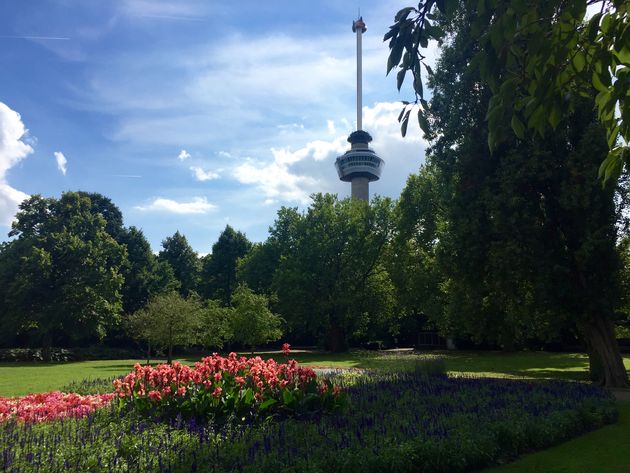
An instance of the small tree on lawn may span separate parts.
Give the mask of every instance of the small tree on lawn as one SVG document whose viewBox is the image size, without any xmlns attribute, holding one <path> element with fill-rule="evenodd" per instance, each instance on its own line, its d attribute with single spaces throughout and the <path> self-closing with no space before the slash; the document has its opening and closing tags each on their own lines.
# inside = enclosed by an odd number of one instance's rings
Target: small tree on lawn
<svg viewBox="0 0 630 473">
<path fill-rule="evenodd" d="M 280 339 L 283 333 L 281 328 L 282 318 L 276 314 L 272 313 L 269 308 L 269 300 L 267 296 L 255 293 L 245 285 L 240 285 L 235 291 L 232 296 L 232 307 L 230 321 L 234 340 L 252 348 L 252 354 L 256 346 Z"/>
<path fill-rule="evenodd" d="M 203 306 L 197 295 L 193 295 L 183 299 L 177 292 L 173 291 L 152 297 L 144 308 L 131 315 L 128 325 L 128 329 L 135 338 L 145 340 L 150 347 L 163 348 L 167 349 L 167 360 L 170 365 L 172 361 L 172 352 L 173 346 L 188 346 L 198 341 L 202 320 Z"/>
<path fill-rule="evenodd" d="M 230 322 L 231 309 L 222 307 L 219 301 L 215 300 L 207 300 L 201 312 L 201 325 L 199 335 L 199 343 L 207 348 L 211 347 L 222 348 L 225 341 L 231 340 L 233 336 L 232 329 Z"/>
</svg>

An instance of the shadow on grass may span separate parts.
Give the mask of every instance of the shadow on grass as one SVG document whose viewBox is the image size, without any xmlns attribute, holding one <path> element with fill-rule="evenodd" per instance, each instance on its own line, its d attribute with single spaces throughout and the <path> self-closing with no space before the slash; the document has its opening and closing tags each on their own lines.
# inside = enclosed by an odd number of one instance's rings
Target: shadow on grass
<svg viewBox="0 0 630 473">
<path fill-rule="evenodd" d="M 323 352 L 296 353 L 291 356 L 304 365 L 319 367 L 375 369 L 388 371 L 413 370 L 420 361 L 442 359 L 448 372 L 483 376 L 499 376 L 520 378 L 573 380 L 582 381 L 587 379 L 588 369 L 588 358 L 585 354 L 565 353 L 523 352 L 507 353 L 498 351 L 486 352 L 446 351 L 418 352 L 397 352 L 352 351 L 338 354 Z M 259 353 L 264 358 L 274 357 L 278 362 L 285 361 L 284 356 L 273 353 Z"/>
</svg>

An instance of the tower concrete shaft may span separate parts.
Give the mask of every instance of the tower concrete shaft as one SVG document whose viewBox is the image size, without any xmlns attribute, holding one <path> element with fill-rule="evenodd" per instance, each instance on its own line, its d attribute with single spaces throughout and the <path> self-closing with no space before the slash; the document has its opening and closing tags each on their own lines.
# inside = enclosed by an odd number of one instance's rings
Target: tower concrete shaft
<svg viewBox="0 0 630 473">
<path fill-rule="evenodd" d="M 353 178 L 351 182 L 351 198 L 359 200 L 369 201 L 369 179 L 366 177 L 359 176 Z"/>
</svg>

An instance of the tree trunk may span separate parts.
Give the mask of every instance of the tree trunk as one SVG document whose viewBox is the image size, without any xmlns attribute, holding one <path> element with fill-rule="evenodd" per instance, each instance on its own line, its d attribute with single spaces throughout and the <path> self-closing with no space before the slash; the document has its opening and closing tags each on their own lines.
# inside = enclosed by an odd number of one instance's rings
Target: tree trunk
<svg viewBox="0 0 630 473">
<path fill-rule="evenodd" d="M 148 342 L 147 351 L 147 360 L 146 364 L 148 365 L 150 364 L 151 352 L 151 344 L 152 343 Z"/>
<path fill-rule="evenodd" d="M 171 344 L 169 344 L 168 349 L 167 362 L 168 364 L 172 364 L 172 351 L 173 345 Z"/>
<path fill-rule="evenodd" d="M 332 325 L 329 329 L 329 341 L 328 339 L 329 346 L 329 350 L 336 353 L 342 352 L 347 350 L 347 346 L 346 341 L 345 332 L 342 327 L 336 325 Z"/>
<path fill-rule="evenodd" d="M 591 381 L 602 386 L 613 388 L 629 388 L 628 377 L 614 332 L 613 324 L 608 318 L 601 316 L 594 316 L 587 322 L 579 325 L 587 345 L 589 356 L 589 369 Z"/>
</svg>

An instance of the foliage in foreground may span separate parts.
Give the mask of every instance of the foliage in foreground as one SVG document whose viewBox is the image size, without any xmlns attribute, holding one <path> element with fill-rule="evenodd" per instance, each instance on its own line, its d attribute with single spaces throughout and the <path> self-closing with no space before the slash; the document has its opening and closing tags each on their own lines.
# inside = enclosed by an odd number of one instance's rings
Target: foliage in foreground
<svg viewBox="0 0 630 473">
<path fill-rule="evenodd" d="M 496 461 L 548 446 L 615 420 L 617 415 L 612 398 L 597 388 L 580 383 L 534 382 L 406 374 L 355 376 L 347 388 L 352 408 L 335 415 L 318 415 L 308 420 L 289 419 L 261 424 L 217 427 L 179 419 L 166 424 L 102 412 L 86 419 L 38 425 L 7 423 L 0 425 L 0 469 L 4 471 L 123 471 L 310 472 L 463 472 L 489 465 Z"/>
</svg>

